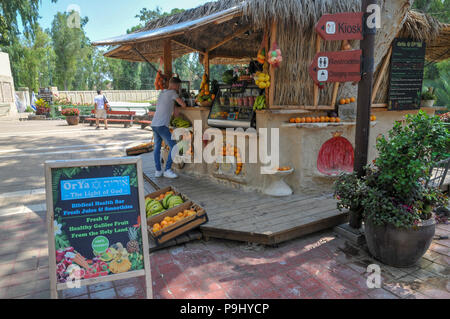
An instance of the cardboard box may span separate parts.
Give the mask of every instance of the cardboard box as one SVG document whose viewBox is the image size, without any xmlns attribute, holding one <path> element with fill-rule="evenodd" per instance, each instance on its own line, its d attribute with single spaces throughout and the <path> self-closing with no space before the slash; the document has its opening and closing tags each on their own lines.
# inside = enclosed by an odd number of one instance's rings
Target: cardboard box
<svg viewBox="0 0 450 319">
<path fill-rule="evenodd" d="M 166 211 L 166 212 L 147 218 L 148 231 L 150 236 L 155 242 L 157 246 L 162 244 L 183 234 L 192 229 L 199 227 L 199 226 L 208 222 L 208 217 L 205 210 L 198 205 L 190 201 L 188 201 L 183 204 Z M 159 223 L 167 217 L 175 217 L 178 213 L 191 209 L 197 211 L 196 215 L 190 216 L 157 232 L 158 233 L 153 233 L 152 228 L 155 223 Z"/>
</svg>

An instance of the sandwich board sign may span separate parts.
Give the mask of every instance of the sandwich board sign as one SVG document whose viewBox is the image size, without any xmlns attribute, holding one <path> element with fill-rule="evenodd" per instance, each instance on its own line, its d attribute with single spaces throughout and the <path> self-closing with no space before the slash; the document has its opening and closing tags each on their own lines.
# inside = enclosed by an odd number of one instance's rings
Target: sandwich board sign
<svg viewBox="0 0 450 319">
<path fill-rule="evenodd" d="M 145 276 L 147 298 L 152 299 L 152 287 L 146 219 L 141 158 L 96 159 L 64 161 L 45 161 L 46 198 L 47 208 L 47 223 L 49 246 L 49 266 L 52 298 L 58 298 L 58 291 L 97 283 L 141 276 Z"/>
</svg>

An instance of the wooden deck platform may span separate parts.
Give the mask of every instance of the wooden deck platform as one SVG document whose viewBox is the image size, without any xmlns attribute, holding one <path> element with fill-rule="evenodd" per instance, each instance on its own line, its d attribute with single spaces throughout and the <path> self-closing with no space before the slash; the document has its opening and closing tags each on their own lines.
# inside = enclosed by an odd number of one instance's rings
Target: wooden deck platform
<svg viewBox="0 0 450 319">
<path fill-rule="evenodd" d="M 171 180 L 164 178 L 154 178 L 153 153 L 141 155 L 143 161 L 144 173 L 152 181 L 145 183 L 146 194 L 156 191 L 152 182 L 161 188 L 168 186 L 172 186 L 184 193 L 195 202 L 205 208 L 209 218 L 209 222 L 200 228 L 205 238 L 210 237 L 272 245 L 296 238 L 341 224 L 347 221 L 348 214 L 339 212 L 336 208 L 336 202 L 331 194 L 327 194 L 311 196 L 294 195 L 287 197 L 277 198 L 254 192 L 246 192 L 222 185 L 206 179 L 202 180 L 190 176 L 182 175 L 177 179 Z"/>
</svg>

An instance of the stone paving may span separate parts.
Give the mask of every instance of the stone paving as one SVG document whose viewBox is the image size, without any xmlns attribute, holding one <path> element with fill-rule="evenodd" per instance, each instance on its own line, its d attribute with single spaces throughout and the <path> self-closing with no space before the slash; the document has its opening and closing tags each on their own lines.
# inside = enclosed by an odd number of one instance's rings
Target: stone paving
<svg viewBox="0 0 450 319">
<path fill-rule="evenodd" d="M 390 267 L 380 264 L 382 281 L 381 288 L 369 289 L 367 285 L 367 265 L 379 263 L 371 258 L 365 249 L 354 246 L 331 231 L 315 234 L 274 247 L 265 247 L 229 241 L 214 240 L 194 242 L 153 253 L 151 259 L 154 299 L 186 298 L 197 299 L 212 298 L 416 298 L 450 298 L 450 239 L 450 225 L 439 224 L 436 230 L 436 236 L 447 236 L 447 239 L 435 240 L 426 254 L 415 267 L 404 269 Z M 76 145 L 79 150 L 71 153 L 71 158 L 111 156 L 121 156 L 124 151 L 109 143 L 147 138 L 149 133 L 135 128 L 127 130 L 117 126 L 98 135 L 88 127 L 69 128 L 61 122 L 44 123 L 14 123 L 2 122 L 0 128 L 1 176 L 0 191 L 0 298 L 50 298 L 49 287 L 48 256 L 42 162 L 46 159 L 59 159 L 65 156 L 64 151 Z M 94 299 L 101 298 L 145 298 L 143 277 L 63 291 L 60 298 Z M 43 150 L 51 139 L 53 149 Z M 74 132 L 58 132 L 70 129 Z"/>
<path fill-rule="evenodd" d="M 450 239 L 436 240 L 417 266 L 402 269 L 385 266 L 372 259 L 363 248 L 357 248 L 331 231 L 327 231 L 288 242 L 277 247 L 266 247 L 222 240 L 198 241 L 156 252 L 151 255 L 154 299 L 178 299 L 297 298 L 393 298 L 450 298 L 449 264 L 450 260 Z M 0 298 L 49 298 L 49 285 L 48 260 L 45 212 L 0 217 Z M 143 277 L 68 290 L 60 293 L 60 298 L 145 298 Z M 380 264 L 382 288 L 368 289 L 367 284 L 367 267 L 371 264 Z M 448 236 L 450 232 L 450 225 L 438 225 L 437 235 Z"/>
</svg>

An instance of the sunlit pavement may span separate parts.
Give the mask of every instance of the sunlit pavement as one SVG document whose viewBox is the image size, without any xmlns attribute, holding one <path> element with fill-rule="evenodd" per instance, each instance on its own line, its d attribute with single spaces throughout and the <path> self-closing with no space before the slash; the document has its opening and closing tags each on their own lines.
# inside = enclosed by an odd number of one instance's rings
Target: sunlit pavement
<svg viewBox="0 0 450 319">
<path fill-rule="evenodd" d="M 198 241 L 160 251 L 151 255 L 151 260 L 154 298 L 189 298 L 193 299 L 214 298 L 418 298 L 450 298 L 449 266 L 450 258 L 450 239 L 436 240 L 417 266 L 409 268 L 395 268 L 386 266 L 372 259 L 365 250 L 354 246 L 331 231 L 326 231 L 280 245 L 274 248 L 222 240 Z M 0 251 L 0 298 L 50 298 L 49 280 L 43 169 L 43 162 L 48 159 L 63 159 L 123 156 L 125 147 L 132 143 L 149 140 L 151 133 L 136 126 L 128 130 L 119 125 L 112 125 L 108 131 L 96 131 L 91 127 L 83 125 L 69 127 L 62 121 L 28 122 L 1 122 L 0 126 Z M 143 277 L 66 290 L 60 293 L 60 298 L 145 298 Z M 371 264 L 378 264 L 381 268 L 381 288 L 367 288 L 367 267 Z M 437 225 L 436 236 L 450 236 L 450 225 Z"/>
</svg>

